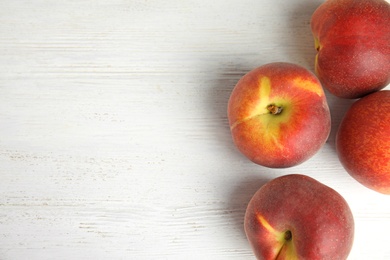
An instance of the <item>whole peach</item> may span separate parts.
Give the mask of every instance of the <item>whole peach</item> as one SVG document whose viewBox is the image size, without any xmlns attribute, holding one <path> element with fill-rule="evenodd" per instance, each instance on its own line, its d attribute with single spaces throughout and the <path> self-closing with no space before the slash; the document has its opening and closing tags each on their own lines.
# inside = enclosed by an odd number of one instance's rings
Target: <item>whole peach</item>
<svg viewBox="0 0 390 260">
<path fill-rule="evenodd" d="M 305 161 L 311 157 L 321 148 L 328 138 L 330 130 L 330 113 L 324 92 L 321 84 L 314 74 L 303 67 L 290 63 L 276 62 L 261 66 L 249 72 L 240 79 L 231 94 L 228 105 L 228 117 L 233 141 L 241 152 L 255 163 L 268 167 L 278 168 L 295 166 Z"/>
<path fill-rule="evenodd" d="M 339 158 L 348 173 L 358 181 L 367 187 L 381 193 L 390 194 L 390 90 L 384 90 L 370 94 L 362 98 L 354 103 L 347 112 L 340 125 L 336 137 L 336 147 Z"/>
<path fill-rule="evenodd" d="M 315 64 L 316 68 L 316 72 L 324 87 L 328 89 L 332 94 L 342 98 L 358 98 L 383 88 L 390 83 L 390 4 L 384 0 L 328 0 L 319 6 L 312 16 L 311 23 L 311 27 L 315 40 L 315 46 L 318 52 Z"/>
<path fill-rule="evenodd" d="M 248 205 L 246 212 L 244 224 L 247 237 L 256 255 L 259 260 L 297 260 L 301 259 L 320 260 L 345 260 L 349 254 L 353 244 L 354 232 L 354 218 L 347 202 L 338 192 L 310 177 L 299 174 L 291 174 L 276 178 L 261 187 L 254 195 Z"/>
</svg>

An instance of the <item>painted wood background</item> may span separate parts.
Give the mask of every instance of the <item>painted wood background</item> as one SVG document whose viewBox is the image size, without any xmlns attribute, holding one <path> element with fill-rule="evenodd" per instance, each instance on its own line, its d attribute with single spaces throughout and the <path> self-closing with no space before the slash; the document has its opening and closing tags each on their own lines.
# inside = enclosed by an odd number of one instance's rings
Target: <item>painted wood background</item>
<svg viewBox="0 0 390 260">
<path fill-rule="evenodd" d="M 315 51 L 309 24 L 311 14 L 322 0 L 168 0 L 164 1 L 152 0 L 70 0 L 62 1 L 40 0 L 2 0 L 0 7 L 0 260 L 33 259 L 255 259 L 243 232 L 243 219 L 247 203 L 255 191 L 268 180 L 289 173 L 307 174 L 332 187 L 345 197 L 354 213 L 356 224 L 355 243 L 349 259 L 390 259 L 389 235 L 390 227 L 390 198 L 371 191 L 354 181 L 343 169 L 336 156 L 334 142 L 336 129 L 342 117 L 352 102 L 327 95 L 332 115 L 332 132 L 327 143 L 314 157 L 300 166 L 279 170 L 265 168 L 251 163 L 238 152 L 231 141 L 226 112 L 229 95 L 238 79 L 251 69 L 268 62 L 285 61 L 302 65 L 313 71 Z"/>
</svg>

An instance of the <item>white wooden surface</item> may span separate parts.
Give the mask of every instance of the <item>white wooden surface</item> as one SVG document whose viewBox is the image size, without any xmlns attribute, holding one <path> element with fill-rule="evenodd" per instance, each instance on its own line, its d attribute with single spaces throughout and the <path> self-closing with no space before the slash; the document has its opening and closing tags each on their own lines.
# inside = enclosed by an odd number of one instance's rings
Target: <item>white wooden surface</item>
<svg viewBox="0 0 390 260">
<path fill-rule="evenodd" d="M 332 132 L 326 145 L 310 160 L 299 166 L 280 170 L 263 168 L 250 162 L 238 152 L 231 141 L 226 112 L 226 106 L 231 90 L 242 75 L 257 66 L 274 61 L 287 61 L 299 64 L 313 70 L 314 49 L 309 24 L 311 14 L 322 1 L 318 0 L 192 0 L 123 0 L 101 1 L 96 0 L 60 1 L 41 0 L 29 1 L 2 0 L 0 8 L 0 260 L 31 259 L 254 259 L 243 230 L 243 221 L 246 205 L 253 194 L 264 182 L 283 174 L 300 173 L 309 175 L 337 190 L 345 197 L 354 213 L 356 224 L 355 243 L 349 259 L 390 259 L 389 235 L 390 227 L 390 197 L 366 189 L 351 178 L 338 162 L 334 147 L 335 129 L 351 102 L 328 96 L 333 122 Z"/>
</svg>

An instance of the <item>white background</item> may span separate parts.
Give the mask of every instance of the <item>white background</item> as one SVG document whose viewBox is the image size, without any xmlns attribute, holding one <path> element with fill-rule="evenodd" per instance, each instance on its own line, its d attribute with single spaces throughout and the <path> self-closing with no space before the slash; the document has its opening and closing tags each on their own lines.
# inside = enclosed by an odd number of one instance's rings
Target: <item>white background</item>
<svg viewBox="0 0 390 260">
<path fill-rule="evenodd" d="M 352 101 L 336 98 L 327 93 L 332 116 L 332 131 L 326 144 L 314 157 L 299 166 L 287 169 L 269 169 L 253 164 L 240 154 L 232 143 L 226 113 L 228 98 L 238 79 L 251 69 L 269 62 L 284 61 L 296 63 L 313 71 L 315 51 L 309 24 L 311 15 L 322 0 L 164 0 L 114 0 L 110 1 L 80 0 L 56 1 L 44 0 L 28 1 L 2 0 L 0 12 L 0 260 L 31 259 L 255 259 L 243 232 L 243 221 L 246 205 L 255 191 L 268 180 L 289 173 L 306 174 L 337 190 L 348 202 L 354 214 L 356 225 L 355 243 L 349 259 L 390 259 L 389 235 L 390 227 L 390 197 L 372 191 L 359 184 L 344 171 L 337 158 L 334 143 L 337 126 Z"/>
</svg>

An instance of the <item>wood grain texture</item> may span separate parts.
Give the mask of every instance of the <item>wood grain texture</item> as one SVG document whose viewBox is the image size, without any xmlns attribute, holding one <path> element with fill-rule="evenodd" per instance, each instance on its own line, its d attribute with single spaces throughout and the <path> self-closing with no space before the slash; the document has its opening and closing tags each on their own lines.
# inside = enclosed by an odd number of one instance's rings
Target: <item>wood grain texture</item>
<svg viewBox="0 0 390 260">
<path fill-rule="evenodd" d="M 314 49 L 309 24 L 311 14 L 322 1 L 297 0 L 291 1 L 214 0 L 185 1 L 177 0 L 52 1 L 48 0 L 26 1 L 3 0 L 1 4 L 0 15 L 0 260 L 33 259 L 255 259 L 243 233 L 243 219 L 246 205 L 255 191 L 268 180 L 287 173 L 307 174 L 332 187 L 344 196 L 352 208 L 356 223 L 356 239 L 350 259 L 390 259 L 387 234 L 390 229 L 390 199 L 362 187 L 346 174 L 337 159 L 334 147 L 334 137 L 338 124 L 351 102 L 328 96 L 332 114 L 332 132 L 326 145 L 312 159 L 297 167 L 280 170 L 267 169 L 248 162 L 232 144 L 226 114 L 226 105 L 231 91 L 238 79 L 252 68 L 271 61 L 287 61 L 299 64 L 313 70 Z"/>
</svg>

